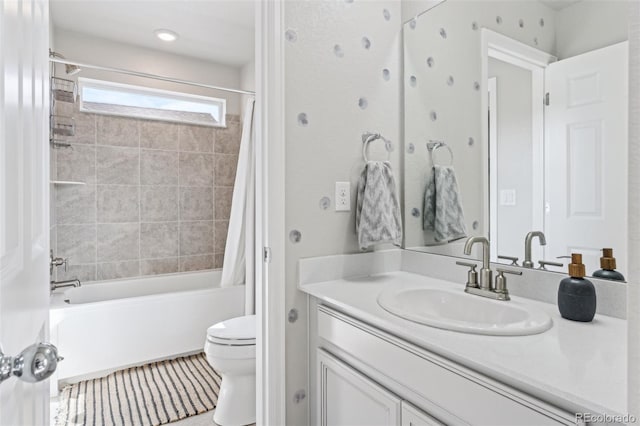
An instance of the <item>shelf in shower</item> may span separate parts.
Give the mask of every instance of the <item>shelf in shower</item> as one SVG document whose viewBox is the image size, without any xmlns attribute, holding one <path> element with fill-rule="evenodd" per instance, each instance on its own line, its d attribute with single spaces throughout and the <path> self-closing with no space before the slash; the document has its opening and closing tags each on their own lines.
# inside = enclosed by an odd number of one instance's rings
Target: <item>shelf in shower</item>
<svg viewBox="0 0 640 426">
<path fill-rule="evenodd" d="M 87 184 L 85 182 L 73 181 L 67 181 L 53 180 L 49 183 L 56 185 L 83 185 Z"/>
</svg>

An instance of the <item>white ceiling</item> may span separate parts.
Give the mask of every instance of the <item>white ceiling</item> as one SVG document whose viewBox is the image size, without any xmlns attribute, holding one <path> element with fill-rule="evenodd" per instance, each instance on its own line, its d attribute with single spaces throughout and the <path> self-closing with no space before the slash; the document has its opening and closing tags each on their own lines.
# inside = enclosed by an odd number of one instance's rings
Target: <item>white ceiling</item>
<svg viewBox="0 0 640 426">
<path fill-rule="evenodd" d="M 241 66 L 254 59 L 254 2 L 250 0 L 52 0 L 50 8 L 54 27 L 91 35 L 115 41 L 197 58 L 228 65 Z M 176 31 L 180 36 L 178 40 L 171 43 L 163 42 L 156 38 L 153 31 L 160 28 Z"/>
<path fill-rule="evenodd" d="M 572 5 L 582 0 L 539 0 L 540 2 L 557 11 L 559 11 Z"/>
</svg>

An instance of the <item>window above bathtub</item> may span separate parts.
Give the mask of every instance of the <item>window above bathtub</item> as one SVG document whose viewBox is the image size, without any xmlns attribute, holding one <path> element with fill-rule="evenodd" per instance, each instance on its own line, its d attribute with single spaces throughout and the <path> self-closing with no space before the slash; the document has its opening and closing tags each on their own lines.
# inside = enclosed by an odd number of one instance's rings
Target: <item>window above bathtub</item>
<svg viewBox="0 0 640 426">
<path fill-rule="evenodd" d="M 216 98 L 137 86 L 83 78 L 78 79 L 79 87 L 80 111 L 91 113 L 184 123 L 216 127 L 225 127 L 226 103 L 225 99 Z"/>
</svg>

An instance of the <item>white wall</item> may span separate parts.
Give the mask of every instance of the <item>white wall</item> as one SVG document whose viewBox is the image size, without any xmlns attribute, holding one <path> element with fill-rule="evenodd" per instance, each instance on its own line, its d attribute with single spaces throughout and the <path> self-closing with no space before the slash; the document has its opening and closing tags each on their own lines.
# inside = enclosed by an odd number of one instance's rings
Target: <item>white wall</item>
<svg viewBox="0 0 640 426">
<path fill-rule="evenodd" d="M 124 69 L 170 77 L 230 88 L 239 88 L 241 80 L 240 68 L 217 64 L 197 59 L 115 42 L 108 40 L 68 31 L 57 28 L 54 32 L 56 51 L 68 59 L 90 64 Z M 155 88 L 227 99 L 227 114 L 240 114 L 240 96 L 226 92 L 170 83 L 120 74 L 86 69 L 76 76 L 107 80 L 121 83 L 134 84 Z M 63 68 L 59 68 L 58 75 L 64 76 Z"/>
<path fill-rule="evenodd" d="M 367 131 L 379 132 L 392 141 L 395 149 L 390 158 L 398 180 L 401 174 L 400 113 L 401 109 L 400 86 L 401 77 L 400 50 L 400 1 L 331 1 L 285 2 L 285 23 L 289 36 L 285 46 L 286 62 L 286 215 L 285 219 L 287 234 L 294 229 L 302 233 L 301 242 L 294 243 L 287 239 L 286 268 L 286 310 L 294 308 L 300 312 L 298 322 L 286 324 L 286 353 L 287 425 L 308 425 L 308 398 L 297 405 L 293 400 L 295 390 L 304 389 L 309 397 L 315 397 L 315 391 L 307 388 L 307 297 L 296 289 L 298 259 L 304 257 L 359 252 L 355 231 L 355 212 L 334 212 L 334 186 L 336 181 L 351 181 L 351 201 L 354 208 L 356 182 L 363 167 L 361 134 Z M 326 196 L 332 201 L 327 211 L 320 208 L 320 200 Z M 370 156 L 377 159 L 382 145 L 378 140 Z M 308 125 L 299 125 L 298 115 L 302 113 L 307 115 Z M 365 110 L 359 107 L 359 98 L 366 98 L 368 104 Z M 370 49 L 364 49 L 362 37 L 370 38 Z M 344 56 L 338 57 L 334 52 L 335 45 L 339 45 Z M 383 80 L 383 68 L 390 71 L 389 81 Z M 385 8 L 390 19 L 385 19 Z"/>
<path fill-rule="evenodd" d="M 556 51 L 559 59 L 563 59 L 617 43 L 628 39 L 629 8 L 632 1 L 607 0 L 593 1 L 583 0 L 558 12 L 556 16 Z"/>
</svg>

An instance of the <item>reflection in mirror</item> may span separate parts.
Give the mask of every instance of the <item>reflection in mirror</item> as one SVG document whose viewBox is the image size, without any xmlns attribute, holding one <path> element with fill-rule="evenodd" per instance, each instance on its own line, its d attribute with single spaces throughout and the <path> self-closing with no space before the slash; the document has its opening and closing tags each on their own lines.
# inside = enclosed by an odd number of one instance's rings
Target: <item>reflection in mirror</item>
<svg viewBox="0 0 640 426">
<path fill-rule="evenodd" d="M 619 272 L 626 273 L 627 149 L 627 41 L 628 2 L 586 1 L 565 2 L 547 1 L 510 2 L 446 0 L 404 25 L 405 248 L 461 257 L 465 236 L 481 235 L 491 239 L 491 261 L 522 265 L 525 257 L 525 236 L 532 231 L 542 231 L 542 238 L 529 238 L 532 267 L 565 272 L 567 261 L 559 257 L 575 252 L 582 253 L 589 275 L 599 269 L 603 248 L 614 248 Z"/>
</svg>

